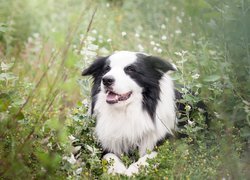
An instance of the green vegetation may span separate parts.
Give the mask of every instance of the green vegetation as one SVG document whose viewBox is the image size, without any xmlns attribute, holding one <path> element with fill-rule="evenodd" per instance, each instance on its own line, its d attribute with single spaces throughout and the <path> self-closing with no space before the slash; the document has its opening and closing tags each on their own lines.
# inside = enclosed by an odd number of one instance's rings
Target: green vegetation
<svg viewBox="0 0 250 180">
<path fill-rule="evenodd" d="M 210 128 L 207 130 L 202 113 L 199 109 L 190 117 L 185 117 L 181 120 L 190 122 L 181 131 L 189 136 L 186 138 L 170 140 L 158 148 L 159 153 L 156 159 L 150 160 L 150 166 L 144 169 L 136 178 L 145 179 L 249 179 L 250 159 L 250 77 L 250 0 L 233 0 L 229 1 L 221 0 L 189 0 L 185 1 L 177 0 L 140 0 L 136 1 L 126 0 L 63 0 L 59 1 L 53 0 L 36 1 L 28 0 L 9 0 L 0 2 L 0 59 L 1 63 L 0 72 L 0 179 L 72 179 L 99 178 L 108 179 L 112 177 L 106 173 L 106 164 L 100 160 L 101 151 L 93 134 L 94 120 L 88 116 L 89 93 L 91 79 L 81 77 L 81 71 L 97 56 L 106 55 L 118 50 L 142 51 L 169 59 L 177 65 L 179 71 L 172 75 L 175 81 L 186 86 L 180 90 L 186 94 L 184 101 L 192 104 L 202 100 L 206 103 L 211 117 Z M 188 93 L 186 88 L 192 89 L 196 96 Z M 123 156 L 124 161 L 131 162 L 130 158 Z"/>
</svg>

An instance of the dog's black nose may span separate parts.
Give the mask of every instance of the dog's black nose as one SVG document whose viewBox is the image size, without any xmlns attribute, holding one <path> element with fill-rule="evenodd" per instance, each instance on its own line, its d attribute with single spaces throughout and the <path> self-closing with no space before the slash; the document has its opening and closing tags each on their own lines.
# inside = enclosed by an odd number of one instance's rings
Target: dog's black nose
<svg viewBox="0 0 250 180">
<path fill-rule="evenodd" d="M 113 84 L 115 80 L 112 76 L 106 76 L 105 78 L 104 76 L 102 80 L 104 85 L 108 87 L 112 85 L 113 85 Z"/>
</svg>

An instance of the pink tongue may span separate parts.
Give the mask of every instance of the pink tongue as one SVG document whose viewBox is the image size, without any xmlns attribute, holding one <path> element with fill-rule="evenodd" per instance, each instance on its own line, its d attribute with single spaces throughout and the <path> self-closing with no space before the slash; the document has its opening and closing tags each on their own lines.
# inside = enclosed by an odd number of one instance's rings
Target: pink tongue
<svg viewBox="0 0 250 180">
<path fill-rule="evenodd" d="M 106 101 L 109 103 L 117 103 L 118 102 L 118 98 L 119 98 L 117 94 L 111 92 L 109 93 L 108 93 Z"/>
</svg>

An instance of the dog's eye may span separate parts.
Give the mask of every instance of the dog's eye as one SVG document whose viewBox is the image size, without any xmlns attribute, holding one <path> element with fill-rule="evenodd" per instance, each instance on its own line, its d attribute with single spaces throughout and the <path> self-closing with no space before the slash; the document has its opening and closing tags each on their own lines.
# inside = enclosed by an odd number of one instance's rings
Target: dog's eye
<svg viewBox="0 0 250 180">
<path fill-rule="evenodd" d="M 104 70 L 104 72 L 107 72 L 111 69 L 110 66 L 106 66 Z"/>
<path fill-rule="evenodd" d="M 136 70 L 134 66 L 128 66 L 125 68 L 125 72 L 135 72 Z"/>
</svg>

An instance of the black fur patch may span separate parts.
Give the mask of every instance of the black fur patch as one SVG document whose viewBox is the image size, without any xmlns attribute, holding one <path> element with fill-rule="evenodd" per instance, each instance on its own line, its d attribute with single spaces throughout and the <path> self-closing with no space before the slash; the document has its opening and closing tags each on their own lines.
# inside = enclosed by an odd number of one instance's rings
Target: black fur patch
<svg viewBox="0 0 250 180">
<path fill-rule="evenodd" d="M 97 100 L 97 95 L 100 91 L 101 81 L 102 81 L 102 77 L 110 68 L 109 69 L 109 64 L 108 57 L 101 57 L 96 60 L 86 69 L 82 72 L 82 74 L 83 76 L 92 75 L 93 79 L 93 84 L 91 92 L 92 99 L 91 110 L 91 114 L 93 114 L 95 104 Z"/>
<path fill-rule="evenodd" d="M 160 98 L 160 90 L 159 81 L 162 77 L 164 73 L 170 70 L 175 70 L 173 66 L 169 63 L 157 57 L 151 56 L 147 56 L 143 54 L 142 54 L 137 53 L 137 58 L 138 58 L 136 62 L 124 68 L 125 73 L 129 75 L 139 86 L 143 88 L 143 100 L 142 104 L 144 109 L 148 112 L 152 119 L 154 119 L 156 110 L 157 104 Z"/>
</svg>

